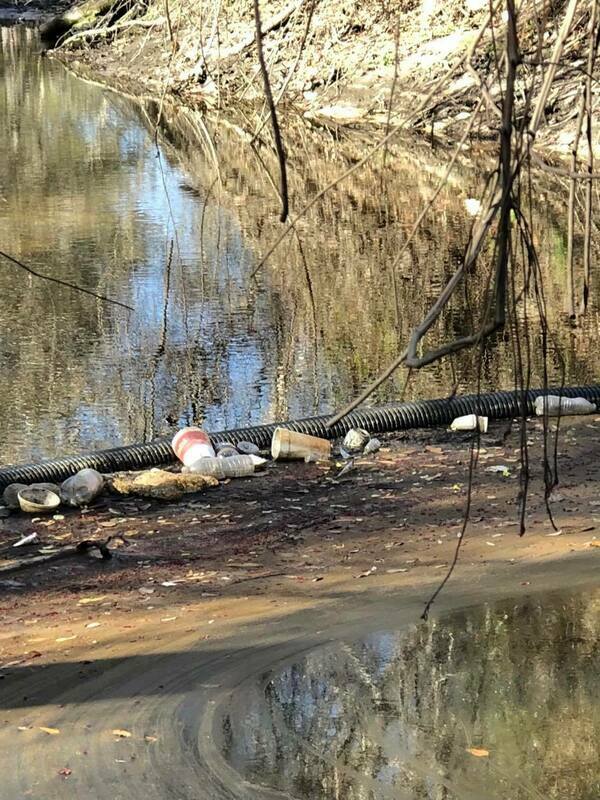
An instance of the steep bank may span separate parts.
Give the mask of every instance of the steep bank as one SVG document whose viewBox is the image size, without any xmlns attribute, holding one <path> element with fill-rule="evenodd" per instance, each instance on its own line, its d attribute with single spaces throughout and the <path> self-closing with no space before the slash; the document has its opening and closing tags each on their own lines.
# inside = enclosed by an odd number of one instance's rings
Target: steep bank
<svg viewBox="0 0 600 800">
<path fill-rule="evenodd" d="M 499 122 L 494 106 L 501 102 L 505 77 L 495 80 L 495 53 L 503 46 L 507 17 L 499 11 L 488 25 L 488 0 L 406 0 L 398 4 L 351 0 L 264 0 L 261 4 L 264 54 L 275 99 L 282 108 L 293 109 L 312 119 L 345 124 L 395 125 L 410 116 L 410 127 L 452 139 L 459 136 L 481 92 L 481 82 L 489 84 L 488 104 L 474 128 L 480 136 L 496 138 Z M 264 89 L 255 46 L 255 22 L 251 4 L 237 0 L 208 4 L 191 4 L 178 0 L 111 4 L 106 0 L 87 0 L 71 12 L 72 30 L 51 29 L 48 38 L 58 57 L 90 67 L 97 78 L 140 92 L 173 96 L 188 103 L 209 108 L 230 109 L 244 104 L 264 117 Z M 573 141 L 577 98 L 582 86 L 591 2 L 580 2 L 545 109 L 542 140 L 555 149 L 566 151 Z M 522 90 L 533 77 L 537 65 L 550 63 L 566 11 L 566 2 L 536 3 L 522 3 L 518 18 Z"/>
</svg>

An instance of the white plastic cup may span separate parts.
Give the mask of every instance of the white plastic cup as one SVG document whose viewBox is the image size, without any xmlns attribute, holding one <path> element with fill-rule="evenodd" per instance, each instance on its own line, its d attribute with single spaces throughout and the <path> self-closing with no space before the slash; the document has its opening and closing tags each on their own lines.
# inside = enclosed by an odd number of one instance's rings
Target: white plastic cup
<svg viewBox="0 0 600 800">
<path fill-rule="evenodd" d="M 452 431 L 472 431 L 478 428 L 480 432 L 484 433 L 487 432 L 488 426 L 488 416 L 479 416 L 475 414 L 469 414 L 454 419 L 450 426 Z"/>
<path fill-rule="evenodd" d="M 276 428 L 272 438 L 271 453 L 274 460 L 288 459 L 286 460 L 298 459 L 308 461 L 321 461 L 328 460 L 331 456 L 331 442 L 321 438 L 300 433 L 284 428 Z"/>
</svg>

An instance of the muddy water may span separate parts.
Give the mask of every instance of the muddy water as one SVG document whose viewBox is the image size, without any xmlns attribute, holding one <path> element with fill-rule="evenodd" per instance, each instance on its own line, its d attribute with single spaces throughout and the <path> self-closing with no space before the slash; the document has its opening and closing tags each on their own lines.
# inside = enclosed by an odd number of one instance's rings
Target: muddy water
<svg viewBox="0 0 600 800">
<path fill-rule="evenodd" d="M 600 794 L 600 705 L 596 688 L 600 662 L 600 591 L 586 593 L 552 594 L 501 603 L 455 614 L 436 623 L 419 625 L 405 631 L 372 633 L 360 641 L 337 644 L 311 653 L 301 660 L 271 674 L 234 702 L 222 725 L 225 756 L 249 782 L 281 790 L 287 798 L 431 800 L 595 800 Z"/>
<path fill-rule="evenodd" d="M 212 429 L 334 409 L 358 391 L 398 351 L 462 256 L 469 221 L 463 201 L 478 192 L 485 175 L 480 157 L 470 156 L 461 164 L 403 260 L 392 270 L 395 254 L 444 168 L 447 153 L 414 143 L 395 146 L 387 156 L 384 176 L 377 158 L 317 204 L 254 279 L 250 276 L 278 233 L 275 160 L 271 149 L 261 140 L 252 148 L 239 120 L 204 121 L 200 116 L 164 108 L 162 127 L 153 135 L 154 104 L 139 104 L 75 78 L 56 62 L 38 56 L 35 30 L 5 26 L 0 29 L 0 248 L 42 272 L 116 298 L 134 307 L 133 313 L 32 278 L 3 260 L 0 272 L 0 462 L 15 462 L 154 437 L 181 423 L 204 420 Z M 291 119 L 285 122 L 293 206 L 298 209 L 314 192 L 362 156 L 373 137 L 321 130 Z M 559 320 L 565 289 L 564 195 L 554 186 L 536 196 L 536 231 L 550 317 Z M 598 374 L 598 311 L 595 306 L 583 329 L 562 332 L 559 342 L 568 381 L 589 381 Z M 475 357 L 469 354 L 413 375 L 406 397 L 426 397 L 475 388 L 477 372 Z M 483 387 L 510 387 L 514 380 L 513 348 L 502 336 L 483 356 L 481 378 Z M 432 343 L 467 332 L 474 320 L 469 310 L 482 287 L 474 279 L 470 291 L 458 298 L 432 334 Z M 534 319 L 529 346 L 534 384 L 543 377 L 541 339 Z M 400 373 L 375 399 L 397 398 L 406 378 Z M 561 377 L 559 351 L 548 355 L 550 378 Z"/>
</svg>

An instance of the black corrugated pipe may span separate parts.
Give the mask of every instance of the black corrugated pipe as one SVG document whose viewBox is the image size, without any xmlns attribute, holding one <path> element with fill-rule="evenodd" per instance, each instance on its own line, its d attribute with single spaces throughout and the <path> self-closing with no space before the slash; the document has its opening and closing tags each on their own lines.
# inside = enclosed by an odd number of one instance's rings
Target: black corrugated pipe
<svg viewBox="0 0 600 800">
<path fill-rule="evenodd" d="M 353 411 L 328 430 L 326 424 L 331 415 L 323 415 L 297 420 L 215 432 L 209 435 L 215 443 L 227 441 L 233 444 L 243 440 L 253 442 L 262 449 L 269 449 L 274 430 L 278 426 L 320 437 L 334 439 L 343 436 L 351 427 L 361 427 L 372 433 L 383 433 L 417 428 L 447 425 L 456 417 L 476 412 L 497 420 L 521 416 L 521 396 L 513 391 L 500 391 L 477 395 L 467 395 L 370 407 Z M 35 464 L 0 468 L 0 490 L 12 483 L 59 482 L 83 468 L 93 468 L 105 473 L 123 470 L 141 469 L 174 461 L 175 457 L 169 439 L 165 438 L 151 442 L 98 451 L 87 455 L 61 458 Z M 566 397 L 581 397 L 600 405 L 600 384 L 586 386 L 528 390 L 525 394 L 526 415 L 533 415 L 535 398 L 545 394 L 562 395 Z"/>
</svg>

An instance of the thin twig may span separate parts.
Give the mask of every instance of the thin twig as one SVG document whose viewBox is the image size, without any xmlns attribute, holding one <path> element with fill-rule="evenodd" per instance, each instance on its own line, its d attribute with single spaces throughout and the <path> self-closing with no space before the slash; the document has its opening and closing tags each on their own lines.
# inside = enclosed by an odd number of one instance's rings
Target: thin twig
<svg viewBox="0 0 600 800">
<path fill-rule="evenodd" d="M 258 57 L 263 79 L 265 95 L 269 109 L 273 131 L 274 140 L 278 158 L 280 171 L 280 191 L 282 207 L 280 217 L 280 222 L 284 222 L 288 219 L 289 208 L 288 185 L 287 178 L 286 157 L 277 116 L 275 104 L 271 88 L 270 81 L 263 50 L 263 34 L 261 21 L 259 0 L 254 0 L 254 12 L 256 32 L 256 44 Z"/>
<path fill-rule="evenodd" d="M 42 274 L 7 253 L 0 251 L 0 256 L 17 266 L 26 272 L 37 278 L 60 285 L 93 297 L 104 302 L 121 307 L 130 311 L 134 311 L 134 308 L 120 301 L 115 300 L 73 283 L 55 277 Z"/>
</svg>

